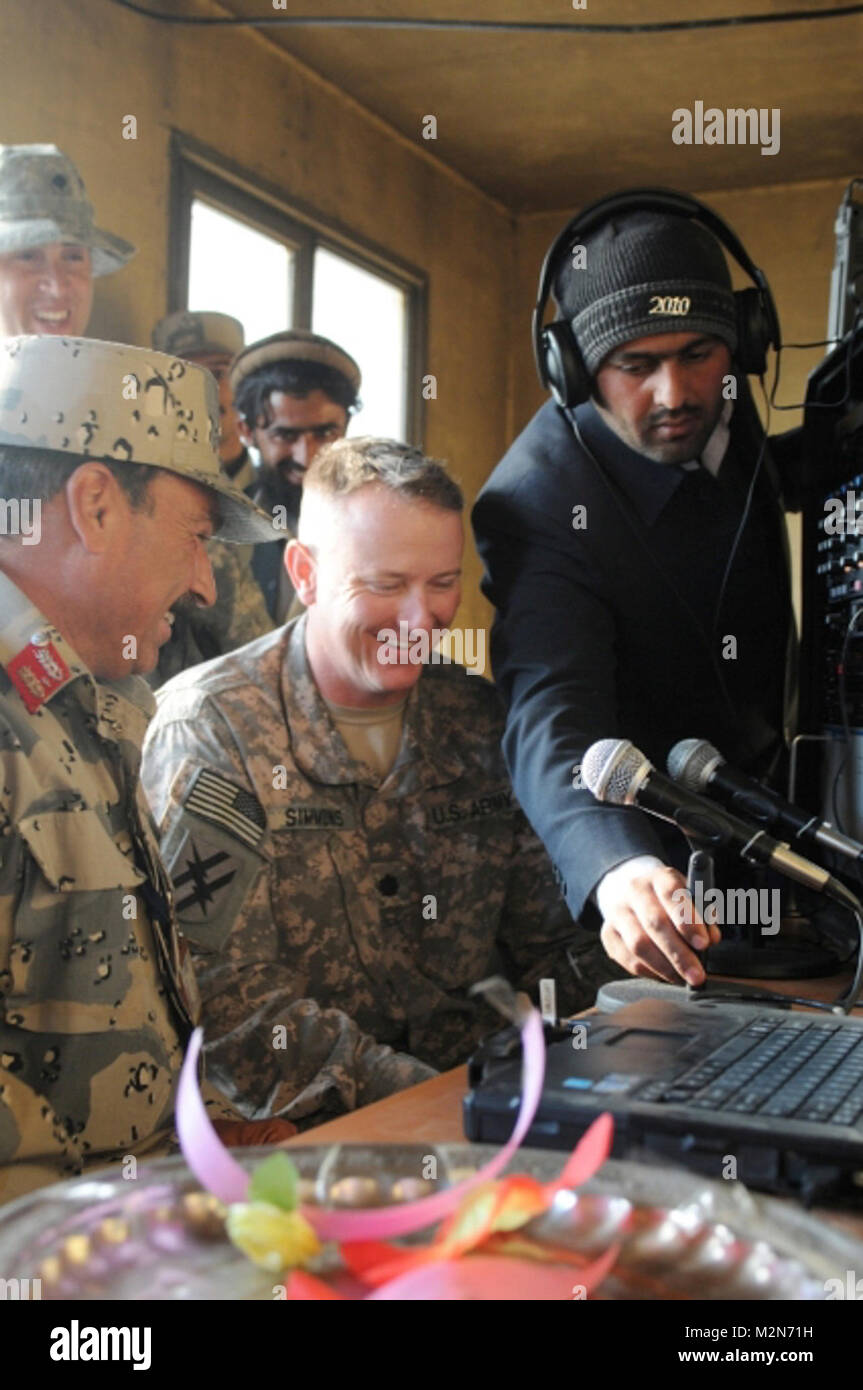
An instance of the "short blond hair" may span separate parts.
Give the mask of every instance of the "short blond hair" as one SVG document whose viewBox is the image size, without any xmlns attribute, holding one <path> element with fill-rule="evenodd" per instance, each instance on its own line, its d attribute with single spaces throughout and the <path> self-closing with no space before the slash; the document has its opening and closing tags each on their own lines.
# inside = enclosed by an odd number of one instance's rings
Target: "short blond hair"
<svg viewBox="0 0 863 1390">
<path fill-rule="evenodd" d="M 371 437 L 342 438 L 328 445 L 317 454 L 305 474 L 303 488 L 333 498 L 344 497 L 371 483 L 380 483 L 401 497 L 424 502 L 451 511 L 462 512 L 464 507 L 463 492 L 442 461 L 425 456 L 421 450 L 391 439 Z"/>
</svg>

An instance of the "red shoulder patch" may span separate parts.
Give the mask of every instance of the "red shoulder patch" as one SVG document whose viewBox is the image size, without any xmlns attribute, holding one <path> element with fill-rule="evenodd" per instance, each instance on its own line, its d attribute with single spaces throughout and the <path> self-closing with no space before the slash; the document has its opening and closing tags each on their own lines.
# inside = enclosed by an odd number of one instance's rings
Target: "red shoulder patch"
<svg viewBox="0 0 863 1390">
<path fill-rule="evenodd" d="M 28 712 L 33 713 L 58 689 L 70 679 L 72 673 L 51 642 L 40 645 L 29 644 L 10 661 L 6 669 Z"/>
</svg>

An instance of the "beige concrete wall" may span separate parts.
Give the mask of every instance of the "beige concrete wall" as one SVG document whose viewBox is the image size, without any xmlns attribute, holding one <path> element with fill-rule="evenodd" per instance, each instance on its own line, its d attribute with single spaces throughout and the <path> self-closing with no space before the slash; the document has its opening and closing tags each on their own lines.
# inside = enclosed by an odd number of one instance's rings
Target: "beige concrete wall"
<svg viewBox="0 0 863 1390">
<path fill-rule="evenodd" d="M 418 131 L 416 147 L 259 36 L 248 32 L 187 30 L 162 26 L 98 0 L 3 0 L 0 17 L 3 81 L 0 90 L 0 137 L 5 143 L 55 141 L 78 163 L 102 224 L 139 245 L 139 255 L 126 270 L 98 283 L 91 334 L 131 342 L 147 342 L 153 321 L 166 310 L 168 253 L 169 145 L 172 128 L 189 135 L 285 194 L 425 271 L 429 277 L 427 370 L 437 377 L 437 399 L 426 406 L 426 447 L 449 461 L 471 499 L 506 445 L 507 309 L 512 222 L 499 207 L 430 157 Z M 457 622 L 474 625 L 486 621 L 488 609 L 478 592 L 479 564 L 469 541 L 463 604 Z M 122 139 L 123 116 L 137 117 L 138 140 Z"/>
</svg>

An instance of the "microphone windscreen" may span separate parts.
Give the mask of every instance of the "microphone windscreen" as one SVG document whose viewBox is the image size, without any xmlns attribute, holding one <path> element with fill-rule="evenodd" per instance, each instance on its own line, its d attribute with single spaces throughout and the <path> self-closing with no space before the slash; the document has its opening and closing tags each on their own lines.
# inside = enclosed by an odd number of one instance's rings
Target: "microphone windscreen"
<svg viewBox="0 0 863 1390">
<path fill-rule="evenodd" d="M 723 761 L 722 756 L 715 747 L 706 740 L 696 739 L 686 739 L 678 742 L 669 752 L 666 763 L 668 773 L 677 782 L 690 791 L 699 794 L 705 790 L 716 766 Z"/>
<path fill-rule="evenodd" d="M 626 739 L 603 739 L 592 744 L 585 754 L 582 766 L 582 779 L 588 788 L 598 800 L 615 804 L 627 804 L 627 797 L 639 773 L 643 771 L 647 761 L 642 753 Z"/>
</svg>

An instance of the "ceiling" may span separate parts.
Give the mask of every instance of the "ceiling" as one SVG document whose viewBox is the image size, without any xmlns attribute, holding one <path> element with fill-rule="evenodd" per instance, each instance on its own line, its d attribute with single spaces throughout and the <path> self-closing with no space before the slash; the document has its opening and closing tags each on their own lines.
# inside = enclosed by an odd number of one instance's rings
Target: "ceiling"
<svg viewBox="0 0 863 1390">
<path fill-rule="evenodd" d="M 646 23 L 831 9 L 834 0 L 587 0 L 586 8 L 575 10 L 569 0 L 313 0 L 288 0 L 287 13 L 554 22 L 571 24 L 572 34 L 446 32 L 331 29 L 263 30 L 271 39 L 410 139 L 420 142 L 423 116 L 436 116 L 438 138 L 423 147 L 515 213 L 536 212 L 581 204 L 618 186 L 658 182 L 690 191 L 751 187 L 863 173 L 863 15 L 715 30 L 607 36 L 585 32 L 589 23 Z M 779 109 L 779 152 L 763 155 L 758 145 L 672 143 L 672 112 L 679 107 L 693 111 L 697 100 L 705 107 Z M 261 0 L 229 0 L 221 7 L 236 15 L 260 17 Z"/>
</svg>

